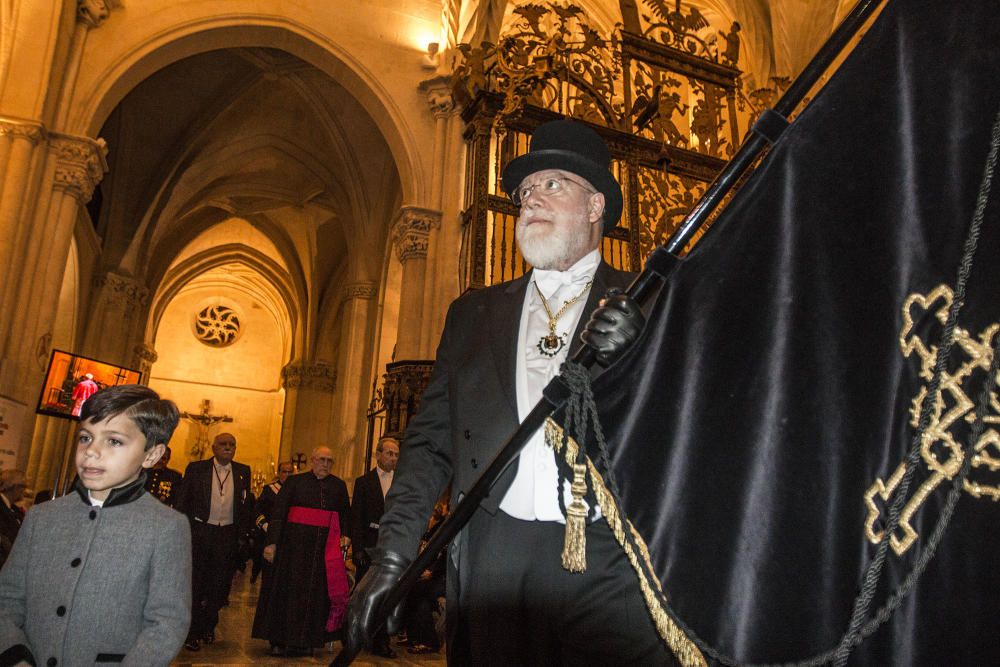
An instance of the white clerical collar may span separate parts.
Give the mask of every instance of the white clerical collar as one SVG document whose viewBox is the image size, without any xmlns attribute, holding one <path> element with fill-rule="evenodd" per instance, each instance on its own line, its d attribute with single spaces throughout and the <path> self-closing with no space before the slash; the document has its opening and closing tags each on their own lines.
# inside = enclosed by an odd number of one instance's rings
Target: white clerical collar
<svg viewBox="0 0 1000 667">
<path fill-rule="evenodd" d="M 103 507 L 105 500 L 100 500 L 93 497 L 92 493 L 88 488 L 88 497 L 90 501 L 92 506 Z"/>
<path fill-rule="evenodd" d="M 546 299 L 550 297 L 563 286 L 572 285 L 582 287 L 592 280 L 601 261 L 601 256 L 599 250 L 595 249 L 585 255 L 565 271 L 537 269 L 533 269 L 531 279 L 537 286 Z"/>
</svg>

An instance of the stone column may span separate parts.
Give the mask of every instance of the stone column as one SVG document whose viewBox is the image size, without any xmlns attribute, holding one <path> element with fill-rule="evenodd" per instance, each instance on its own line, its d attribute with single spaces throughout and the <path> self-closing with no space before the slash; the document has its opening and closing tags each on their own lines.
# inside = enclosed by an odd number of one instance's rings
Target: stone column
<svg viewBox="0 0 1000 667">
<path fill-rule="evenodd" d="M 442 330 L 447 307 L 459 294 L 459 261 L 461 241 L 461 214 L 464 203 L 464 169 L 465 147 L 460 109 L 453 98 L 450 77 L 437 76 L 420 83 L 419 88 L 425 95 L 436 123 L 432 186 L 433 205 L 442 212 L 442 220 L 435 233 L 430 235 L 427 262 L 428 271 L 425 287 L 428 297 L 424 307 L 420 341 L 421 357 L 432 358 Z"/>
<path fill-rule="evenodd" d="M 25 271 L 21 278 L 21 306 L 12 324 L 12 331 L 41 336 L 51 331 L 72 238 L 78 214 L 90 199 L 96 186 L 107 171 L 106 155 L 107 149 L 103 141 L 69 136 L 53 133 L 49 147 L 50 158 L 54 163 L 51 194 L 46 206 L 39 206 L 34 229 L 25 252 Z"/>
<path fill-rule="evenodd" d="M 327 364 L 299 360 L 288 364 L 282 370 L 281 383 L 286 392 L 279 457 L 278 461 L 291 459 L 296 453 L 301 453 L 308 457 L 314 446 L 329 445 L 336 450 L 330 439 L 332 407 L 337 377 L 336 369 Z M 338 452 L 334 466 L 342 465 L 341 456 Z"/>
<path fill-rule="evenodd" d="M 343 289 L 341 313 L 342 323 L 337 366 L 341 380 L 337 395 L 337 417 L 332 426 L 333 446 L 339 448 L 335 469 L 348 482 L 365 471 L 362 466 L 367 436 L 366 412 L 370 390 L 368 371 L 371 366 L 374 347 L 374 327 L 376 312 L 377 283 L 370 281 L 360 281 L 345 285 Z"/>
<path fill-rule="evenodd" d="M 149 292 L 145 285 L 130 276 L 110 271 L 95 277 L 93 305 L 87 327 L 84 348 L 90 355 L 102 360 L 131 367 L 137 360 L 136 346 L 141 344 L 149 303 Z"/>
<path fill-rule="evenodd" d="M 4 372 L 0 381 L 0 392 L 17 397 L 30 405 L 36 400 L 43 378 L 44 362 L 51 335 L 75 224 L 80 211 L 107 170 L 104 143 L 92 139 L 51 133 L 41 188 L 42 196 L 36 197 L 34 215 L 21 214 L 16 248 L 8 284 L 4 286 L 8 317 L 5 323 L 4 344 Z M 59 436 L 48 435 L 53 429 L 35 429 L 31 450 L 22 449 L 18 463 L 34 466 L 38 471 L 57 470 L 65 449 L 66 431 L 58 428 Z"/>
<path fill-rule="evenodd" d="M 431 230 L 440 226 L 440 212 L 411 206 L 402 208 L 391 232 L 394 246 L 399 260 L 403 266 L 399 318 L 397 330 L 396 358 L 401 359 L 420 359 L 422 317 L 425 302 L 431 298 L 424 287 L 427 268 L 427 254 Z"/>
<path fill-rule="evenodd" d="M 11 304 L 21 282 L 19 276 L 23 262 L 17 250 L 28 231 L 24 228 L 22 211 L 28 208 L 26 201 L 36 147 L 45 136 L 44 128 L 38 123 L 16 119 L 0 118 L 0 303 Z M 5 307 L 0 309 L 0 341 L 9 340 L 10 322 L 15 312 L 15 308 Z"/>
<path fill-rule="evenodd" d="M 134 346 L 133 351 L 133 363 L 131 367 L 140 371 L 143 382 L 148 382 L 152 366 L 158 359 L 158 354 L 150 343 L 143 342 Z"/>
</svg>

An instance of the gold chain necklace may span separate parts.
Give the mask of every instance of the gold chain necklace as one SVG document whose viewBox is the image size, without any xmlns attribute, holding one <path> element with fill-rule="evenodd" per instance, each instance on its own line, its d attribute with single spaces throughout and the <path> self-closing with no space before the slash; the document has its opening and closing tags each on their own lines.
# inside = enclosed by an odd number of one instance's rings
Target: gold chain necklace
<svg viewBox="0 0 1000 667">
<path fill-rule="evenodd" d="M 594 280 L 590 280 L 576 296 L 565 302 L 554 316 L 536 281 L 533 284 L 548 318 L 548 325 L 549 333 L 538 340 L 537 348 L 541 354 L 550 357 L 555 357 L 562 349 L 566 343 L 565 337 L 557 334 L 557 322 L 564 313 L 588 291 Z"/>
</svg>

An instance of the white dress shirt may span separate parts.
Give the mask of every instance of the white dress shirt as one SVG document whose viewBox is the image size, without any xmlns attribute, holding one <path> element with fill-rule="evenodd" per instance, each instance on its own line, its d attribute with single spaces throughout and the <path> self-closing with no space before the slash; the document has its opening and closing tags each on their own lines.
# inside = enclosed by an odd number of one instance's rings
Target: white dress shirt
<svg viewBox="0 0 1000 667">
<path fill-rule="evenodd" d="M 234 486 L 232 464 L 228 463 L 224 466 L 219 466 L 213 456 L 212 462 L 213 470 L 210 517 L 208 523 L 212 525 L 225 526 L 233 524 L 233 500 Z"/>
<path fill-rule="evenodd" d="M 601 259 L 597 249 L 586 255 L 566 271 L 533 270 L 523 304 L 518 338 L 515 381 L 519 421 L 523 421 L 542 396 L 543 389 L 559 372 L 560 365 L 566 361 L 572 337 L 583 313 L 591 289 L 586 285 L 592 281 Z M 531 437 L 519 457 L 515 479 L 498 507 L 515 519 L 566 522 L 559 506 L 557 493 L 558 471 L 552 450 L 545 444 L 543 429 L 539 428 Z M 554 316 L 567 301 L 580 294 L 579 298 L 558 318 L 556 331 L 565 343 L 557 354 L 551 357 L 541 353 L 539 339 L 549 334 L 549 318 L 539 298 L 540 290 Z M 566 508 L 572 502 L 570 477 L 562 488 Z"/>
<path fill-rule="evenodd" d="M 393 480 L 394 475 L 394 471 L 386 471 L 377 466 L 376 468 L 381 488 L 383 499 L 385 498 Z"/>
</svg>

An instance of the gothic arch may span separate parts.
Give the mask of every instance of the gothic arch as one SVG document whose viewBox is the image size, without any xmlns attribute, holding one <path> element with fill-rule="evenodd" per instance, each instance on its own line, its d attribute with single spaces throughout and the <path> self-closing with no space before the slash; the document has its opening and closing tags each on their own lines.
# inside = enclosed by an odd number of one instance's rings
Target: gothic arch
<svg viewBox="0 0 1000 667">
<path fill-rule="evenodd" d="M 220 49 L 240 47 L 267 47 L 283 50 L 312 65 L 335 80 L 347 90 L 367 112 L 385 139 L 399 172 L 404 202 L 424 202 L 429 192 L 425 170 L 421 168 L 417 141 L 402 109 L 387 90 L 364 64 L 329 38 L 288 17 L 241 14 L 194 19 L 149 36 L 112 60 L 96 78 L 97 83 L 91 91 L 76 91 L 67 130 L 95 137 L 114 107 L 138 84 L 167 65 L 189 56 Z"/>
<path fill-rule="evenodd" d="M 275 291 L 284 310 L 283 319 L 288 328 L 288 345 L 283 355 L 286 361 L 295 358 L 303 346 L 302 336 L 304 292 L 297 289 L 288 272 L 276 262 L 259 251 L 241 244 L 228 244 L 195 254 L 167 271 L 155 292 L 150 308 L 144 340 L 151 343 L 155 340 L 160 321 L 167 307 L 184 286 L 207 271 L 229 264 L 241 264 L 260 274 Z"/>
</svg>

